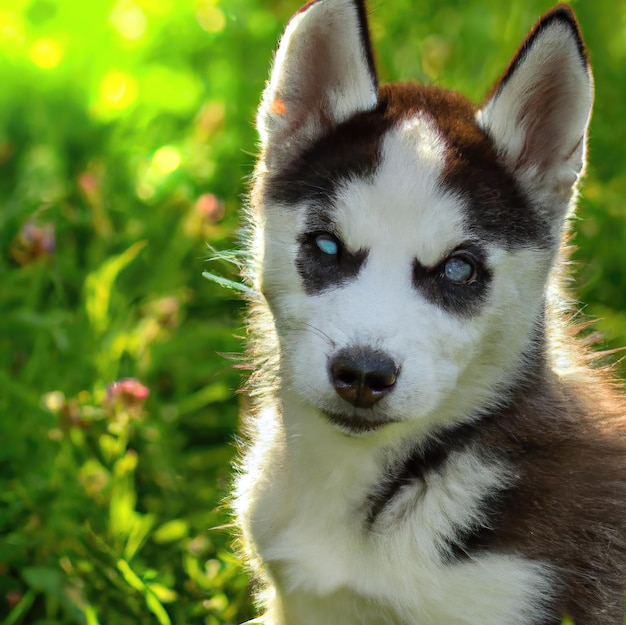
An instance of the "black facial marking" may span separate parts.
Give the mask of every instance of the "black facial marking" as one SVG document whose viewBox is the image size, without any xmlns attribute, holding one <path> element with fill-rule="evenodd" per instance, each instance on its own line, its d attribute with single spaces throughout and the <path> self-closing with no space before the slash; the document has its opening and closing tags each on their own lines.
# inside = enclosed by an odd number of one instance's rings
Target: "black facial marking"
<svg viewBox="0 0 626 625">
<path fill-rule="evenodd" d="M 381 100 L 377 108 L 373 111 L 358 114 L 330 131 L 298 155 L 286 166 L 277 171 L 270 172 L 265 187 L 265 202 L 294 206 L 302 202 L 322 208 L 327 208 L 331 206 L 339 189 L 349 180 L 372 177 L 380 164 L 382 136 L 392 123 L 384 117 L 386 102 Z"/>
<path fill-rule="evenodd" d="M 480 154 L 472 154 L 474 147 L 466 147 L 463 153 L 463 161 L 457 163 L 446 172 L 442 181 L 444 186 L 458 194 L 460 199 L 465 199 L 465 208 L 469 233 L 485 240 L 493 241 L 510 249 L 516 249 L 533 243 L 542 246 L 550 246 L 554 243 L 550 237 L 552 230 L 545 218 L 531 203 L 522 191 L 516 181 L 502 168 L 486 159 Z"/>
<path fill-rule="evenodd" d="M 311 295 L 333 287 L 339 286 L 356 277 L 367 258 L 367 250 L 349 251 L 337 236 L 331 236 L 337 242 L 337 254 L 329 254 L 320 249 L 318 238 L 327 235 L 326 230 L 312 229 L 301 236 L 299 240 L 299 251 L 296 260 L 296 266 L 306 292 Z"/>
<path fill-rule="evenodd" d="M 491 280 L 491 273 L 485 262 L 484 255 L 481 249 L 474 245 L 468 244 L 459 248 L 433 267 L 427 267 L 423 265 L 416 259 L 413 266 L 413 283 L 415 287 L 427 300 L 451 313 L 466 316 L 475 314 L 486 297 L 488 293 Z M 470 279 L 466 282 L 456 282 L 449 279 L 446 274 L 446 267 L 449 261 L 455 257 L 471 263 L 474 270 Z"/>
</svg>

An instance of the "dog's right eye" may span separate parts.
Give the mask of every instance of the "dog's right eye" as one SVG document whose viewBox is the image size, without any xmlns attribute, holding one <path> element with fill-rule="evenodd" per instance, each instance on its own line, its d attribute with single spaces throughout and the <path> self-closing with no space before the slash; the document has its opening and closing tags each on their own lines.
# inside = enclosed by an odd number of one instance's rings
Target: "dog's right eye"
<svg viewBox="0 0 626 625">
<path fill-rule="evenodd" d="M 320 251 L 327 255 L 332 256 L 337 256 L 339 253 L 340 246 L 339 242 L 336 237 L 330 234 L 326 233 L 322 233 L 317 235 L 314 240 L 316 245 Z"/>
<path fill-rule="evenodd" d="M 308 293 L 316 293 L 326 288 L 335 287 L 356 276 L 367 257 L 367 251 L 363 249 L 355 250 L 348 249 L 336 235 L 324 230 L 312 230 L 304 233 L 299 240 L 300 248 L 296 261 L 296 265 Z"/>
</svg>

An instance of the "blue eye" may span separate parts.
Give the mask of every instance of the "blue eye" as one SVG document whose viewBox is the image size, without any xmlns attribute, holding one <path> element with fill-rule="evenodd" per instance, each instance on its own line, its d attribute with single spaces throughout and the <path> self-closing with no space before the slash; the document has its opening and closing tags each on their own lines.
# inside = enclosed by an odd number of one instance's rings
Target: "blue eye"
<svg viewBox="0 0 626 625">
<path fill-rule="evenodd" d="M 338 255 L 339 251 L 339 244 L 336 238 L 331 235 L 327 234 L 320 234 L 315 238 L 315 242 L 318 248 L 325 254 L 332 256 Z"/>
<path fill-rule="evenodd" d="M 476 267 L 470 260 L 460 257 L 451 257 L 446 263 L 444 269 L 444 274 L 445 278 L 454 283 L 461 284 L 468 284 L 474 281 L 476 276 Z"/>
</svg>

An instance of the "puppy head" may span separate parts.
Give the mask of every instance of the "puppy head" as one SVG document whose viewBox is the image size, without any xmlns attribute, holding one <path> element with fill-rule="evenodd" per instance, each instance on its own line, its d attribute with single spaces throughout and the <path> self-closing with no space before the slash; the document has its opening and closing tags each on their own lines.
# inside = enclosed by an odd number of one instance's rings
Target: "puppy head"
<svg viewBox="0 0 626 625">
<path fill-rule="evenodd" d="M 531 370 L 542 361 L 546 289 L 564 224 L 584 162 L 587 126 L 592 102 L 592 80 L 580 34 L 571 10 L 561 6 L 541 18 L 480 108 L 454 92 L 413 84 L 377 85 L 363 2 L 355 0 L 316 0 L 295 15 L 282 38 L 258 115 L 262 153 L 253 194 L 256 280 L 271 309 L 279 341 L 282 380 L 289 390 L 348 432 L 373 431 L 395 422 L 441 423 L 467 418 L 506 395 L 521 372 Z"/>
</svg>

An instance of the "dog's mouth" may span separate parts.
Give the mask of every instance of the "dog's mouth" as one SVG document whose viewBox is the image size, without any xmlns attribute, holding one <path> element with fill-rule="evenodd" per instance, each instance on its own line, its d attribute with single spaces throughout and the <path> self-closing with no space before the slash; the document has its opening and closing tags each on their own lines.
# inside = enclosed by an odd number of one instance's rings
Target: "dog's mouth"
<svg viewBox="0 0 626 625">
<path fill-rule="evenodd" d="M 347 434 L 354 435 L 361 435 L 374 432 L 388 425 L 400 422 L 396 419 L 378 416 L 358 414 L 354 413 L 350 414 L 335 412 L 323 411 L 324 417 L 334 425 Z"/>
</svg>

